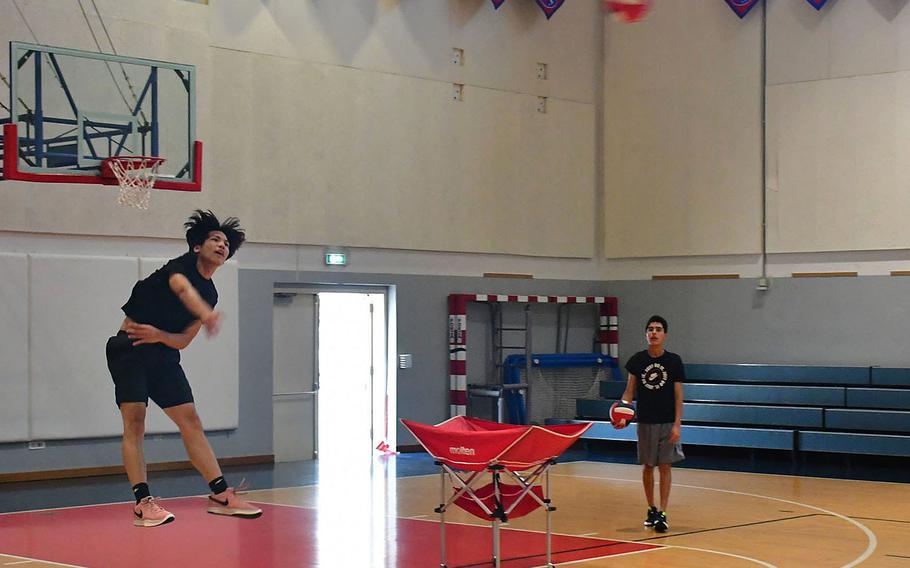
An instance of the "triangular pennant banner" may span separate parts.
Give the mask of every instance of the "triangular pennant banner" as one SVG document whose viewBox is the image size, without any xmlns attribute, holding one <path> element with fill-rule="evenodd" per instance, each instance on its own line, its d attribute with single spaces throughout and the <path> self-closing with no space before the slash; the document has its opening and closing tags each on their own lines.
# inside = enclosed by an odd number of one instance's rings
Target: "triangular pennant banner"
<svg viewBox="0 0 910 568">
<path fill-rule="evenodd" d="M 725 0 L 732 10 L 741 18 L 745 17 L 758 1 L 759 0 Z"/>
<path fill-rule="evenodd" d="M 822 7 L 826 4 L 828 0 L 806 0 L 817 10 L 821 10 Z"/>
<path fill-rule="evenodd" d="M 492 3 L 494 7 L 494 9 L 498 9 L 505 1 L 506 0 L 491 0 Z"/>
<path fill-rule="evenodd" d="M 637 22 L 642 20 L 650 9 L 651 0 L 604 0 L 603 4 L 604 8 L 615 20 L 627 23 Z"/>
<path fill-rule="evenodd" d="M 565 0 L 536 0 L 538 4 L 546 15 L 547 19 L 550 19 L 557 10 L 563 5 Z"/>
</svg>

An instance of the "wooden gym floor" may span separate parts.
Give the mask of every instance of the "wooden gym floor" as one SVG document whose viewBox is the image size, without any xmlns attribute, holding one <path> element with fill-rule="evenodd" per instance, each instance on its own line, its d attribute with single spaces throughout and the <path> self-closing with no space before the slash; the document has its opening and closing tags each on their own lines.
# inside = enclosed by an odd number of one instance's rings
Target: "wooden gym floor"
<svg viewBox="0 0 910 568">
<path fill-rule="evenodd" d="M 122 498 L 124 480 L 70 480 L 54 490 L 52 482 L 43 482 L 39 491 L 27 484 L 0 485 L 0 507 L 14 511 L 0 514 L 0 567 L 104 566 L 237 567 L 321 566 L 439 567 L 439 527 L 434 509 L 439 503 L 440 477 L 426 455 L 365 458 L 360 464 L 341 457 L 304 465 L 313 471 L 284 479 L 277 473 L 252 478 L 255 486 L 272 488 L 249 492 L 248 499 L 264 504 L 265 516 L 255 521 L 205 515 L 198 481 L 187 475 L 150 481 L 155 492 L 157 483 L 177 521 L 154 529 L 133 528 L 129 503 L 104 503 L 105 498 Z M 553 515 L 555 561 L 581 567 L 812 567 L 910 568 L 910 484 L 902 483 L 726 471 L 676 467 L 669 515 L 670 531 L 662 536 L 642 527 L 644 508 L 638 465 L 584 460 L 557 464 L 550 473 L 551 498 L 557 510 Z M 489 524 L 458 509 L 449 508 L 447 566 L 489 566 L 491 534 Z M 545 514 L 539 510 L 509 523 L 503 533 L 503 567 L 526 568 L 543 565 Z M 94 498 L 94 504 L 54 507 L 52 501 L 69 504 L 61 495 L 76 495 L 75 502 Z M 16 491 L 42 510 L 30 511 L 10 497 Z M 294 478 L 311 483 L 290 487 Z"/>
</svg>

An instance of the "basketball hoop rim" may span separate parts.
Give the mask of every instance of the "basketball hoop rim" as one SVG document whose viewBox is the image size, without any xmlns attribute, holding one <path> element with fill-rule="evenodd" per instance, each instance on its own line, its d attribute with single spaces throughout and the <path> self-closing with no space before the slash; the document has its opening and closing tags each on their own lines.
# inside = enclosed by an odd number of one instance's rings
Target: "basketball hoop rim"
<svg viewBox="0 0 910 568">
<path fill-rule="evenodd" d="M 124 165 L 124 170 L 133 170 L 141 168 L 152 168 L 157 167 L 164 163 L 166 159 L 161 157 L 149 156 L 115 156 L 102 159 L 101 176 L 108 178 L 115 178 L 117 177 L 112 168 L 112 163 L 119 163 Z"/>
</svg>

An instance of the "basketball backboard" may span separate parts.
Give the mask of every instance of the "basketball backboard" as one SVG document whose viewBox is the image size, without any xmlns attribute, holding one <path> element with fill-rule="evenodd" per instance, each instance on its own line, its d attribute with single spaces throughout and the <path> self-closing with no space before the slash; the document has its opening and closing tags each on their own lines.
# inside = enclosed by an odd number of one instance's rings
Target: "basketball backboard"
<svg viewBox="0 0 910 568">
<path fill-rule="evenodd" d="M 10 42 L 10 117 L 0 119 L 4 131 L 0 149 L 3 157 L 3 179 L 39 182 L 117 184 L 116 180 L 102 174 L 102 162 L 109 157 L 146 156 L 165 158 L 154 188 L 193 191 L 201 191 L 202 145 L 195 137 L 195 91 L 196 71 L 195 66 L 19 42 Z"/>
</svg>

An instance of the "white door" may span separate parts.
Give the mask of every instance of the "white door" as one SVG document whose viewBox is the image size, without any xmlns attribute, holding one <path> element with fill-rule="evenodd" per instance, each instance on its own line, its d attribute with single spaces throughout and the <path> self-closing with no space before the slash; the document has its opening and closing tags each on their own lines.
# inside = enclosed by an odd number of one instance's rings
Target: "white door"
<svg viewBox="0 0 910 568">
<path fill-rule="evenodd" d="M 274 293 L 273 309 L 273 449 L 276 462 L 306 460 L 315 459 L 317 452 L 317 402 L 318 398 L 317 377 L 317 347 L 318 295 L 311 293 Z"/>
</svg>

